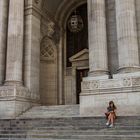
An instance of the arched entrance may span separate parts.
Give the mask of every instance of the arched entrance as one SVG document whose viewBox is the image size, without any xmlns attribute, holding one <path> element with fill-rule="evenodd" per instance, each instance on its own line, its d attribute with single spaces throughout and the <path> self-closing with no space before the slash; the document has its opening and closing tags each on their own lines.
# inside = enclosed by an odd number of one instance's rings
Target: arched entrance
<svg viewBox="0 0 140 140">
<path fill-rule="evenodd" d="M 41 103 L 44 105 L 51 105 L 70 104 L 74 104 L 79 103 L 79 94 L 81 90 L 81 81 L 83 76 L 87 76 L 88 68 L 88 34 L 87 11 L 87 7 L 86 0 L 81 0 L 77 2 L 77 0 L 73 0 L 68 3 L 62 2 L 57 11 L 54 19 L 49 18 L 44 16 L 41 20 L 41 46 L 40 69 L 40 85 Z M 71 16 L 76 15 L 74 14 L 78 14 L 81 18 L 83 25 L 81 30 L 77 32 L 71 32 L 69 25 Z M 56 44 L 56 36 L 50 34 L 51 30 L 55 32 L 55 35 L 59 36 L 59 40 Z M 56 30 L 57 26 L 58 28 L 57 33 Z"/>
<path fill-rule="evenodd" d="M 64 48 L 64 54 L 63 58 L 64 62 L 63 68 L 64 72 L 64 103 L 67 104 L 79 104 L 79 95 L 81 91 L 81 84 L 82 78 L 87 76 L 89 67 L 88 54 L 88 28 L 87 9 L 87 5 L 85 2 L 84 4 L 78 5 L 69 15 L 66 21 L 65 26 L 65 31 L 64 43 L 65 41 Z M 75 20 L 79 20 L 78 23 L 74 23 L 78 21 Z M 77 17 L 77 19 L 75 19 L 76 15 Z M 76 25 L 77 24 L 78 24 L 80 25 Z"/>
</svg>

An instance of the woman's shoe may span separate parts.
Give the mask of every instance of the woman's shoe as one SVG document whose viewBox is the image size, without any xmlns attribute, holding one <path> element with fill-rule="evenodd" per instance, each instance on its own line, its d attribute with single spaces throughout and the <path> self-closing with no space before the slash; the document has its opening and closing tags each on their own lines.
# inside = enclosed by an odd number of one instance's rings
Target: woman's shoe
<svg viewBox="0 0 140 140">
<path fill-rule="evenodd" d="M 107 122 L 106 125 L 107 126 L 111 123 Z"/>
<path fill-rule="evenodd" d="M 112 124 L 110 124 L 109 127 L 111 128 L 115 125 Z"/>
</svg>

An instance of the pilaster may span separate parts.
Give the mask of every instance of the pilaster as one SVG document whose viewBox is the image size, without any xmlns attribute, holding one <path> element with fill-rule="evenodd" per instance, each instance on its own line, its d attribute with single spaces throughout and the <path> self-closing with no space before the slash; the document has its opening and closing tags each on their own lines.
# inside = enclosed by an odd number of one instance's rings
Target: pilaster
<svg viewBox="0 0 140 140">
<path fill-rule="evenodd" d="M 39 78 L 40 72 L 40 35 L 40 27 L 41 11 L 40 9 L 41 1 L 36 1 L 30 2 L 30 0 L 27 0 L 25 4 L 25 46 L 24 53 L 25 51 L 24 60 L 24 84 L 30 91 L 32 95 L 38 99 L 40 98 L 39 88 L 40 76 Z"/>
</svg>

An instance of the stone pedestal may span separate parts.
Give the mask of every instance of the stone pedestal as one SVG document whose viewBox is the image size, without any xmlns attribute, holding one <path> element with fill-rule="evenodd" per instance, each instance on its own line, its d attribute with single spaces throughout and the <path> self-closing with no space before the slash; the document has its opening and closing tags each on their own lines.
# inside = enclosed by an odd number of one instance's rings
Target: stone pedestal
<svg viewBox="0 0 140 140">
<path fill-rule="evenodd" d="M 0 87 L 0 119 L 5 119 L 14 118 L 18 116 L 22 113 L 24 112 L 31 107 L 35 105 L 37 105 L 37 98 L 39 102 L 39 97 L 33 96 L 32 95 L 30 91 L 26 88 L 22 86 L 15 86 L 17 85 L 13 86 L 13 85 L 11 86 L 4 86 Z"/>
<path fill-rule="evenodd" d="M 95 80 L 92 79 L 87 81 L 86 79 L 83 79 L 82 86 L 82 92 L 80 98 L 80 109 L 81 115 L 98 116 L 103 116 L 106 111 L 109 101 L 113 100 L 115 103 L 117 107 L 117 115 L 122 116 L 135 116 L 140 115 L 140 90 L 140 74 L 138 71 L 137 73 L 133 73 L 133 75 L 119 75 L 121 76 L 115 75 L 113 79 Z"/>
</svg>

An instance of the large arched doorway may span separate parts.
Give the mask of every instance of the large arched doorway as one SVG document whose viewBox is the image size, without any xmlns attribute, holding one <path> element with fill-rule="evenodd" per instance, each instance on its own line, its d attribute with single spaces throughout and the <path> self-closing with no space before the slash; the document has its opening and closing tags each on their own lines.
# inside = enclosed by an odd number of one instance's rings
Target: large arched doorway
<svg viewBox="0 0 140 140">
<path fill-rule="evenodd" d="M 87 6 L 86 0 L 79 0 L 77 3 L 77 0 L 74 0 L 67 3 L 63 1 L 62 3 L 56 11 L 55 19 L 50 18 L 45 11 L 46 3 L 43 4 L 44 15 L 41 20 L 41 37 L 40 52 L 41 50 L 40 59 L 40 87 L 41 103 L 44 105 L 51 105 L 70 104 L 74 104 L 79 103 L 79 96 L 81 89 L 81 81 L 84 76 L 87 76 L 88 70 L 88 32 Z M 70 22 L 71 17 L 76 15 L 80 16 L 82 24 L 80 31 L 73 32 L 70 26 L 71 20 Z M 59 36 L 58 43 L 55 35 Z"/>
<path fill-rule="evenodd" d="M 64 59 L 64 74 L 65 72 L 64 79 L 64 90 L 65 104 L 79 104 L 79 95 L 81 91 L 81 84 L 82 78 L 87 76 L 88 72 L 88 65 L 89 67 L 88 60 L 88 28 L 87 9 L 87 4 L 85 3 L 77 7 L 70 13 L 65 25 L 66 33 L 65 40 Z"/>
</svg>

